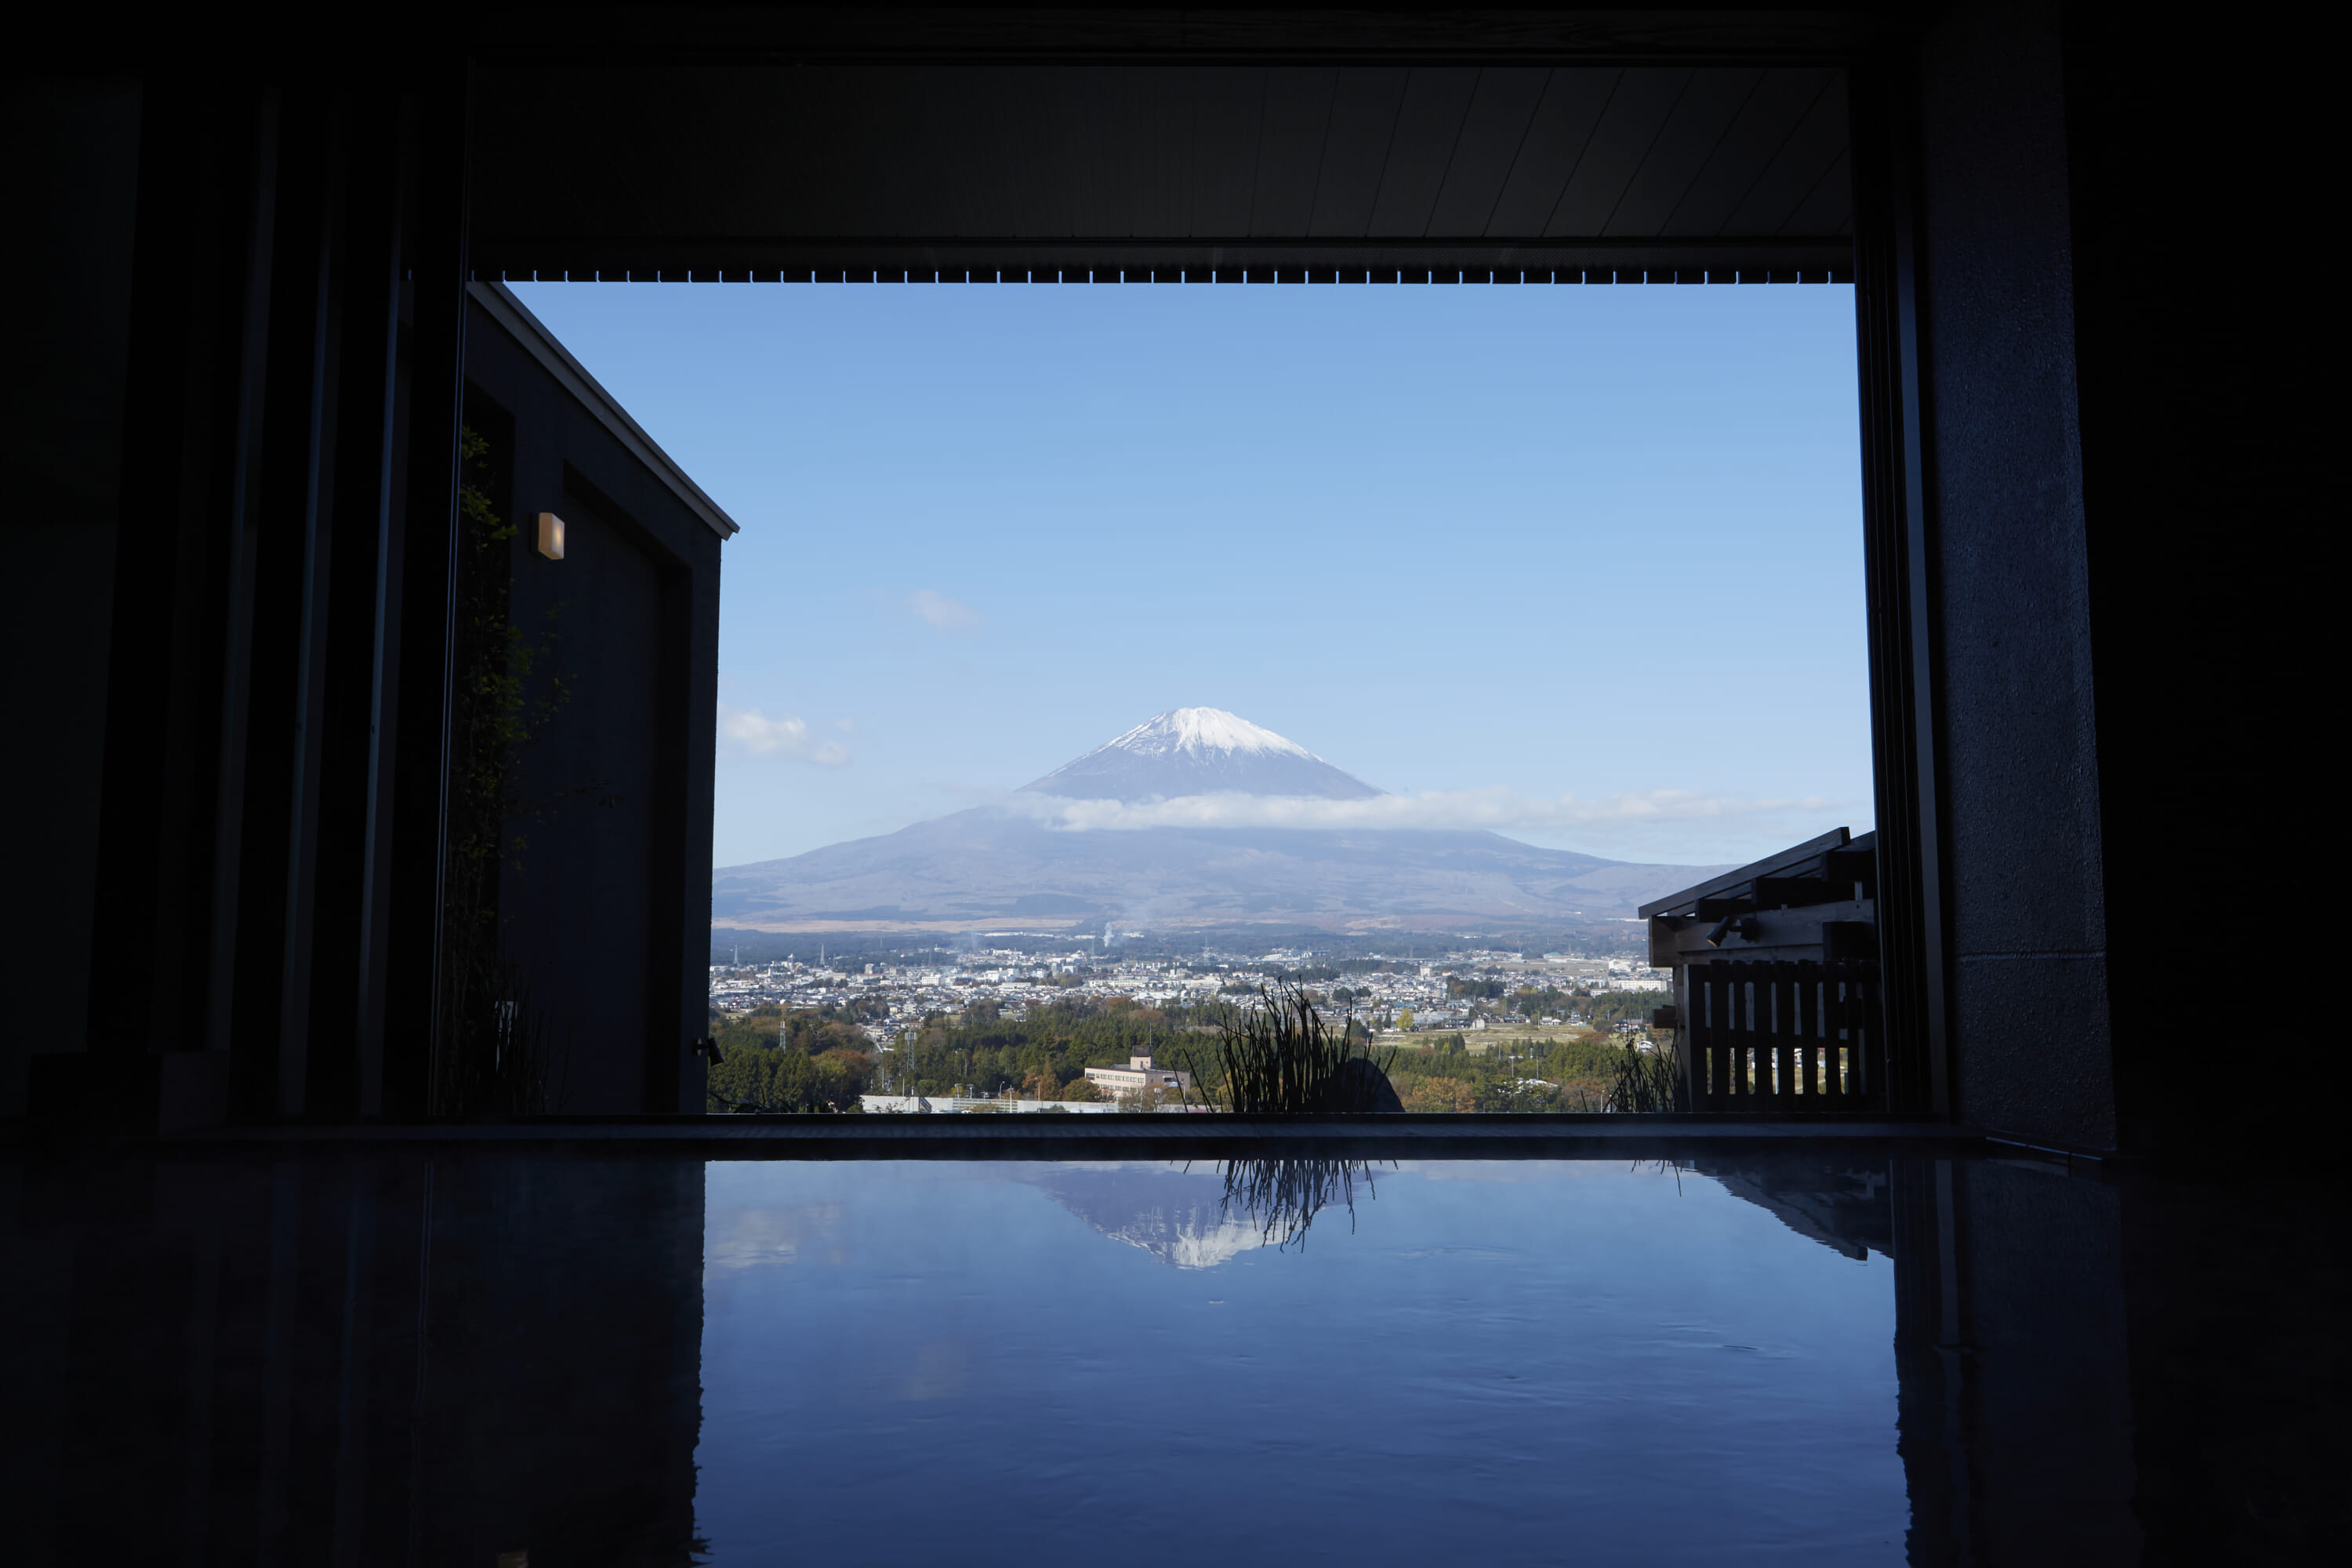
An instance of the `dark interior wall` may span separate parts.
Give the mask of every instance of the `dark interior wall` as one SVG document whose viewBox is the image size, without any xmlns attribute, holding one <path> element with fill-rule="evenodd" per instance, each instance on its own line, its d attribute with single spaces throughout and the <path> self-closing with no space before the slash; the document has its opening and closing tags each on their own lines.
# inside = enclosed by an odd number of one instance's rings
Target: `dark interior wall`
<svg viewBox="0 0 2352 1568">
<path fill-rule="evenodd" d="M 567 1108 L 634 1110 L 646 1093 L 642 1052 L 656 1024 L 650 1012 L 651 876 L 663 826 L 658 781 L 666 762 L 657 748 L 664 563 L 648 552 L 644 532 L 567 488 L 548 506 L 566 520 L 568 554 L 561 563 L 519 550 L 519 609 L 551 611 L 556 632 L 550 676 L 560 676 L 571 696 L 525 767 L 524 796 L 545 804 L 516 828 L 534 844 L 522 873 L 502 886 L 506 952 L 523 963 L 569 1065 Z"/>
<path fill-rule="evenodd" d="M 131 81 L 16 82 L 7 84 L 0 150 L 0 205 L 8 214 L 9 241 L 0 248 L 0 276 L 10 301 L 5 376 L 0 374 L 0 427 L 6 431 L 10 494 L 0 518 L 7 566 L 0 572 L 0 700 L 15 760 L 0 771 L 0 821 L 7 825 L 0 916 L 0 984 L 10 1015 L 0 1029 L 0 1119 L 24 1114 L 28 1057 L 38 1052 L 80 1050 L 84 1041 L 94 918 L 98 910 L 97 847 L 117 528 L 117 506 L 137 198 L 141 91 Z M 43 736 L 37 760 L 15 747 Z"/>
<path fill-rule="evenodd" d="M 526 807 L 509 825 L 526 847 L 500 875 L 501 953 L 519 970 L 560 1054 L 564 1110 L 575 1113 L 699 1110 L 701 1062 L 685 1046 L 705 1031 L 712 749 L 714 744 L 719 537 L 488 314 L 478 310 L 468 331 L 467 363 L 473 398 L 490 400 L 511 420 L 512 621 L 523 638 L 542 649 L 529 690 L 536 712 L 559 679 L 566 694 L 526 751 L 516 794 Z M 565 559 L 551 562 L 535 550 L 535 517 L 551 510 L 566 521 Z"/>
<path fill-rule="evenodd" d="M 2212 1034 L 2182 1007 L 2183 964 L 2307 900 L 2308 850 L 2233 847 L 2278 841 L 2273 817 L 2316 775 L 2301 759 L 2315 717 L 2308 637 L 2328 619 L 2319 521 L 2339 509 L 2325 488 L 2337 395 L 2325 332 L 2296 289 L 2203 275 L 2189 262 L 2210 204 L 2284 224 L 2309 201 L 2314 153 L 2330 139 L 2313 58 L 2244 28 L 2182 32 L 2126 5 L 1969 5 L 1939 13 L 1916 47 L 1922 364 L 1929 437 L 1924 477 L 1937 537 L 1928 599 L 1935 616 L 1955 1109 L 1966 1121 L 2006 1135 L 2074 1147 L 2160 1154 L 2209 1143 L 2275 1144 L 2309 1133 L 2324 1095 L 2218 1091 L 2203 1058 Z M 2265 1083 L 2290 1086 L 2325 1070 L 2320 988 L 2293 984 L 2263 1020 Z"/>
<path fill-rule="evenodd" d="M 2144 1152 L 2319 1147 L 2336 1098 L 2311 1087 L 2333 1082 L 2342 1026 L 2330 985 L 2289 968 L 2248 1027 L 2197 1026 L 2202 1008 L 2181 984 L 2185 958 L 2243 951 L 2257 963 L 2280 961 L 2262 933 L 2319 909 L 2336 831 L 2332 634 L 2342 597 L 2331 560 L 2341 511 L 2341 311 L 2326 289 L 2293 276 L 2302 215 L 2325 208 L 2341 131 L 2334 54 L 2295 31 L 2241 22 L 2195 28 L 2154 26 L 2144 10 L 2116 3 L 2071 5 L 2065 41 L 2084 479 L 2099 724 L 2103 859 L 2116 942 L 2111 957 L 2120 1142 Z M 2190 237 L 2222 211 L 2278 245 L 2242 279 L 2182 262 Z M 2209 1067 L 2216 1038 L 2260 1061 L 2263 1089 L 2221 1089 Z"/>
<path fill-rule="evenodd" d="M 1958 7 L 1927 36 L 1920 49 L 1922 339 L 1932 437 L 1927 490 L 1937 544 L 1932 594 L 1939 642 L 1952 1036 L 1957 1058 L 1953 1100 L 1962 1119 L 1994 1131 L 2087 1149 L 2115 1146 L 2098 756 L 2077 380 L 2062 29 L 2055 5 L 2031 4 Z"/>
</svg>

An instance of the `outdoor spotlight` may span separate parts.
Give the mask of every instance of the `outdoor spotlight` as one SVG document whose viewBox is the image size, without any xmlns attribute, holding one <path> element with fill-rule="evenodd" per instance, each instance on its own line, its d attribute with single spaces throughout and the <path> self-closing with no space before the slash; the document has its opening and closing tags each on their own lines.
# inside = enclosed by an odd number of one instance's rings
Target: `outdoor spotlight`
<svg viewBox="0 0 2352 1568">
<path fill-rule="evenodd" d="M 562 561 L 565 555 L 565 525 L 561 518 L 551 512 L 540 512 L 537 521 L 538 532 L 536 547 L 539 552 L 551 561 Z"/>
<path fill-rule="evenodd" d="M 1759 940 L 1761 925 L 1754 913 L 1727 915 L 1707 932 L 1705 939 L 1709 946 L 1719 947 L 1727 936 L 1735 932 L 1744 941 L 1753 942 Z"/>
</svg>

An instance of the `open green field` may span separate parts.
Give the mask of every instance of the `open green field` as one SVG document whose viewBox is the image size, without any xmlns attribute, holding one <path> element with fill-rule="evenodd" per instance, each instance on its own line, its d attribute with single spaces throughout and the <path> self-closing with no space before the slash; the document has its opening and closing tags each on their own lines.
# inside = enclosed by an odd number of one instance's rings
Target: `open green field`
<svg viewBox="0 0 2352 1568">
<path fill-rule="evenodd" d="M 1514 1041 L 1535 1041 L 1535 1051 L 1541 1053 L 1559 1042 L 1602 1037 L 1588 1026 L 1529 1026 L 1476 1030 L 1416 1032 L 1410 1034 L 1391 1033 L 1380 1036 L 1375 1044 L 1381 1048 L 1394 1047 L 1406 1053 L 1431 1048 L 1454 1032 L 1461 1033 L 1466 1053 L 1479 1056 Z"/>
</svg>

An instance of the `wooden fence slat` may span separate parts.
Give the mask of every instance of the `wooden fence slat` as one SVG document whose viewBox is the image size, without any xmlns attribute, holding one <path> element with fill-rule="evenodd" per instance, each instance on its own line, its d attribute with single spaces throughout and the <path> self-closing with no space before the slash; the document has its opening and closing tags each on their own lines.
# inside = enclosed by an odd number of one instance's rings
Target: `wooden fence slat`
<svg viewBox="0 0 2352 1568">
<path fill-rule="evenodd" d="M 1822 1097 L 1825 1089 L 1821 1075 L 1821 1048 L 1817 1037 L 1817 996 L 1820 981 L 1818 963 L 1801 963 L 1794 965 L 1794 979 L 1791 989 L 1791 1018 L 1796 1047 L 1797 1076 L 1805 1110 L 1818 1111 L 1824 1108 Z"/>
<path fill-rule="evenodd" d="M 1885 1082 L 1877 965 L 1867 960 L 1831 963 L 1718 961 L 1690 966 L 1685 984 L 1691 1012 L 1686 1023 L 1688 1104 L 1693 1110 L 1800 1116 L 1878 1109 Z"/>
<path fill-rule="evenodd" d="M 1783 1114 L 1796 1113 L 1807 1109 L 1801 1098 L 1804 1089 L 1799 1073 L 1798 984 L 1797 965 L 1792 963 L 1776 963 L 1776 1079 L 1781 1099 L 1780 1108 Z"/>
</svg>

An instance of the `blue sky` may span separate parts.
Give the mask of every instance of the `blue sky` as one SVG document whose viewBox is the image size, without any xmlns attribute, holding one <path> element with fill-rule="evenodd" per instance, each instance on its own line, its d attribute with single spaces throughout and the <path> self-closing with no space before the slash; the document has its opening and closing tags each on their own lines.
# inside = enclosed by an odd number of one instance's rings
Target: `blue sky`
<svg viewBox="0 0 2352 1568">
<path fill-rule="evenodd" d="M 1852 289 L 1845 288 L 698 285 L 532 284 L 518 293 L 742 527 L 724 562 L 716 865 L 774 858 L 985 802 L 1170 707 L 1222 707 L 1283 734 L 1381 788 L 1415 796 L 1414 821 L 1481 826 L 1618 858 L 1697 863 L 1747 859 L 1834 826 L 1869 826 L 1871 803 Z"/>
</svg>

